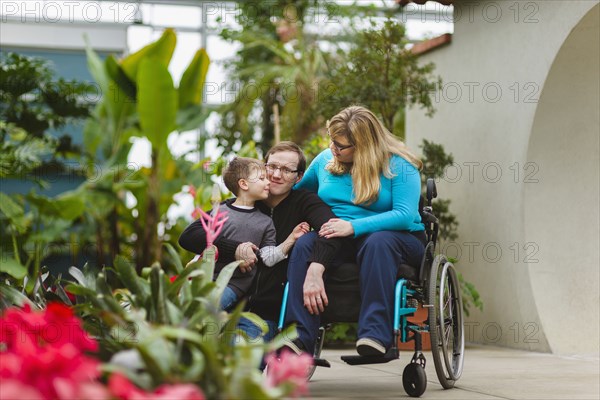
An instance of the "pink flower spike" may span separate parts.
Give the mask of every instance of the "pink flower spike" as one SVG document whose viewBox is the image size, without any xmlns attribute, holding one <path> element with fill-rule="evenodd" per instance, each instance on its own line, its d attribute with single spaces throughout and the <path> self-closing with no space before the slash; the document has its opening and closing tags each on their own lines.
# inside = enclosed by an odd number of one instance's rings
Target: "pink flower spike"
<svg viewBox="0 0 600 400">
<path fill-rule="evenodd" d="M 222 225 L 225 221 L 226 212 L 219 212 L 218 205 L 213 212 L 213 216 L 199 209 L 201 216 L 201 223 L 204 228 L 206 233 L 206 237 L 207 247 L 212 245 L 214 241 L 222 229 Z"/>
<path fill-rule="evenodd" d="M 215 237 L 219 237 L 218 236 L 222 230 L 223 227 L 225 222 L 229 219 L 227 218 L 229 217 L 225 216 L 225 213 L 223 213 L 218 216 L 221 218 L 221 219 L 215 223 Z"/>
</svg>

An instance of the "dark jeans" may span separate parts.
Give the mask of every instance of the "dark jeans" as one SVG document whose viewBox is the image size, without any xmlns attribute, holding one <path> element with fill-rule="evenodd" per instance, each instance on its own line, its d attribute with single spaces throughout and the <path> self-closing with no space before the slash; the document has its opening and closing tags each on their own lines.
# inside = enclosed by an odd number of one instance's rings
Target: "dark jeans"
<svg viewBox="0 0 600 400">
<path fill-rule="evenodd" d="M 391 347 L 393 340 L 393 331 L 394 291 L 398 266 L 403 263 L 419 267 L 424 254 L 424 242 L 414 234 L 403 231 L 380 231 L 354 239 L 348 239 L 332 265 L 327 268 L 333 269 L 350 259 L 355 259 L 360 268 L 360 284 L 361 306 L 358 324 L 358 337 L 375 339 L 380 342 L 387 348 Z M 291 254 L 288 269 L 289 293 L 286 315 L 286 324 L 296 322 L 300 340 L 306 349 L 313 349 L 316 341 L 320 320 L 319 315 L 311 315 L 303 305 L 303 286 L 309 264 L 307 261 L 311 253 L 317 235 L 315 231 L 302 236 L 296 243 Z"/>
</svg>

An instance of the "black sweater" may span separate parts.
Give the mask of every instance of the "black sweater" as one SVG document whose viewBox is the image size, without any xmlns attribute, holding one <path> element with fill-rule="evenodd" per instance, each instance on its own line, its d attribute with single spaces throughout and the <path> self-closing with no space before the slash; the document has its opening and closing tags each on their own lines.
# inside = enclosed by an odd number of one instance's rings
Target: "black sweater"
<svg viewBox="0 0 600 400">
<path fill-rule="evenodd" d="M 261 202 L 257 202 L 256 206 L 263 212 L 272 217 L 276 231 L 276 241 L 278 245 L 287 238 L 297 224 L 304 221 L 309 223 L 312 228 L 318 231 L 324 223 L 335 216 L 331 210 L 315 193 L 304 190 L 292 190 L 288 196 L 272 209 Z M 287 274 L 288 258 L 270 268 L 264 266 L 260 261 L 257 266 L 257 274 L 248 293 L 247 310 L 255 313 L 264 319 L 274 321 L 278 319 L 285 284 L 287 280 Z M 205 232 L 200 221 L 199 219 L 187 227 L 179 239 L 180 246 L 193 253 L 200 254 L 206 247 Z M 327 267 L 331 263 L 342 243 L 342 239 L 332 239 L 318 238 L 313 249 L 312 255 L 306 262 L 319 262 Z M 219 263 L 227 263 L 235 260 L 235 251 L 241 242 L 234 241 L 219 237 L 214 243 L 219 250 Z"/>
</svg>

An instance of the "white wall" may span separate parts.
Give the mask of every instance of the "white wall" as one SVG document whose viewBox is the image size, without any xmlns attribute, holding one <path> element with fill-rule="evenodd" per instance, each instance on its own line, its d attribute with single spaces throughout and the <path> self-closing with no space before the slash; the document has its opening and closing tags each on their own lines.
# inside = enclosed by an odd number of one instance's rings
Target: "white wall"
<svg viewBox="0 0 600 400">
<path fill-rule="evenodd" d="M 455 29 L 452 44 L 422 56 L 422 62 L 434 61 L 444 83 L 436 98 L 437 113 L 430 120 L 419 110 L 409 110 L 407 116 L 407 139 L 410 147 L 417 148 L 423 137 L 441 144 L 454 155 L 456 164 L 438 184 L 439 196 L 452 199 L 451 209 L 460 221 L 458 241 L 440 246 L 450 255 L 459 256 L 458 269 L 476 286 L 483 298 L 485 311 L 472 313 L 466 324 L 468 340 L 526 349 L 561 353 L 598 351 L 598 150 L 598 112 L 590 108 L 598 102 L 598 53 L 590 50 L 598 41 L 598 1 L 499 2 L 480 1 L 475 3 L 458 2 L 455 6 Z M 574 218 L 562 221 L 565 234 L 556 235 L 556 207 L 571 207 L 565 198 L 573 191 L 571 201 L 584 192 L 583 175 L 594 181 L 582 202 L 594 211 L 577 210 Z M 584 44 L 563 55 L 561 50 L 572 31 L 593 7 L 592 15 L 581 33 L 568 40 Z M 579 245 L 582 238 L 576 235 L 582 220 L 589 218 L 588 240 L 592 245 Z M 570 163 L 557 176 L 555 159 L 557 154 Z M 571 307 L 573 299 L 589 298 L 585 309 Z M 580 74 L 564 74 L 568 63 L 574 63 Z M 566 181 L 570 183 L 557 195 L 552 191 Z M 559 318 L 566 313 L 573 315 L 563 324 Z M 579 138 L 563 138 L 575 129 Z M 575 87 L 569 84 L 576 78 L 583 83 Z M 559 146 L 545 146 L 550 138 Z M 575 329 L 579 332 L 576 338 L 568 337 Z M 558 96 L 564 100 L 556 104 L 551 101 Z M 574 120 L 582 127 L 573 129 Z M 570 258 L 573 249 L 579 255 Z M 551 134 L 544 133 L 554 127 Z"/>
</svg>

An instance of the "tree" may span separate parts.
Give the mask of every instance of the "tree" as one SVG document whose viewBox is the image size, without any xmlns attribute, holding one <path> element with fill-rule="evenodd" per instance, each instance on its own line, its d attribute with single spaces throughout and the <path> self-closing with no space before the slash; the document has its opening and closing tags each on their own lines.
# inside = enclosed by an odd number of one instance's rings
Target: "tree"
<svg viewBox="0 0 600 400">
<path fill-rule="evenodd" d="M 96 89 L 88 83 L 58 78 L 45 59 L 29 57 L 15 53 L 1 53 L 0 58 L 0 135 L 2 141 L 2 152 L 0 156 L 0 178 L 13 178 L 35 180 L 36 172 L 44 171 L 46 174 L 50 168 L 57 173 L 65 170 L 63 157 L 79 157 L 83 153 L 79 147 L 73 144 L 72 137 L 63 130 L 67 124 L 75 124 L 82 121 L 88 116 L 92 105 L 87 99 L 91 98 Z"/>
<path fill-rule="evenodd" d="M 321 104 L 326 115 L 335 115 L 341 107 L 358 103 L 366 106 L 381 117 L 384 124 L 398 136 L 404 139 L 404 111 L 407 106 L 418 105 L 426 109 L 428 115 L 433 115 L 434 109 L 430 96 L 442 79 L 433 75 L 434 65 L 430 63 L 423 66 L 419 65 L 417 57 L 407 48 L 408 42 L 403 25 L 390 18 L 384 22 L 382 28 L 377 28 L 372 20 L 370 30 L 356 32 L 354 45 L 347 55 L 342 55 L 342 61 L 335 63 L 338 67 L 331 71 L 330 81 L 332 89 L 329 97 Z"/>
<path fill-rule="evenodd" d="M 308 34 L 305 29 L 308 24 L 316 19 L 335 22 L 336 18 L 345 18 L 349 26 L 355 23 L 358 16 L 372 15 L 378 12 L 374 6 L 362 6 L 357 2 L 351 5 L 343 6 L 334 2 L 311 0 L 279 0 L 274 2 L 241 2 L 238 19 L 241 29 L 234 31 L 225 28 L 220 35 L 225 39 L 239 41 L 242 45 L 236 60 L 229 65 L 231 80 L 239 84 L 239 92 L 234 102 L 222 106 L 220 126 L 214 136 L 228 154 L 238 142 L 246 143 L 257 138 L 259 147 L 265 152 L 273 145 L 275 126 L 274 108 L 280 113 L 281 137 L 301 144 L 318 130 L 325 122 L 320 102 L 328 88 L 328 76 L 331 54 L 321 49 L 321 43 L 326 42 L 335 47 L 337 38 L 323 36 L 320 32 Z"/>
<path fill-rule="evenodd" d="M 65 125 L 79 123 L 88 116 L 91 105 L 87 100 L 89 94 L 95 92 L 94 87 L 84 82 L 68 81 L 57 77 L 47 61 L 14 53 L 0 55 L 0 135 L 1 141 L 0 164 L 0 180 L 13 179 L 33 181 L 41 187 L 48 186 L 42 178 L 51 174 L 65 172 L 65 157 L 80 159 L 83 153 L 78 146 L 73 145 L 71 137 L 64 131 Z M 33 189 L 30 193 L 9 195 L 0 191 L 0 229 L 2 260 L 0 272 L 19 280 L 27 275 L 37 277 L 44 257 L 50 254 L 46 247 L 51 243 L 69 242 L 69 230 L 83 212 L 83 200 L 71 191 L 52 198 L 38 194 Z M 37 279 L 29 279 L 26 289 L 29 294 Z M 78 174 L 78 170 L 69 169 L 70 173 Z"/>
</svg>

